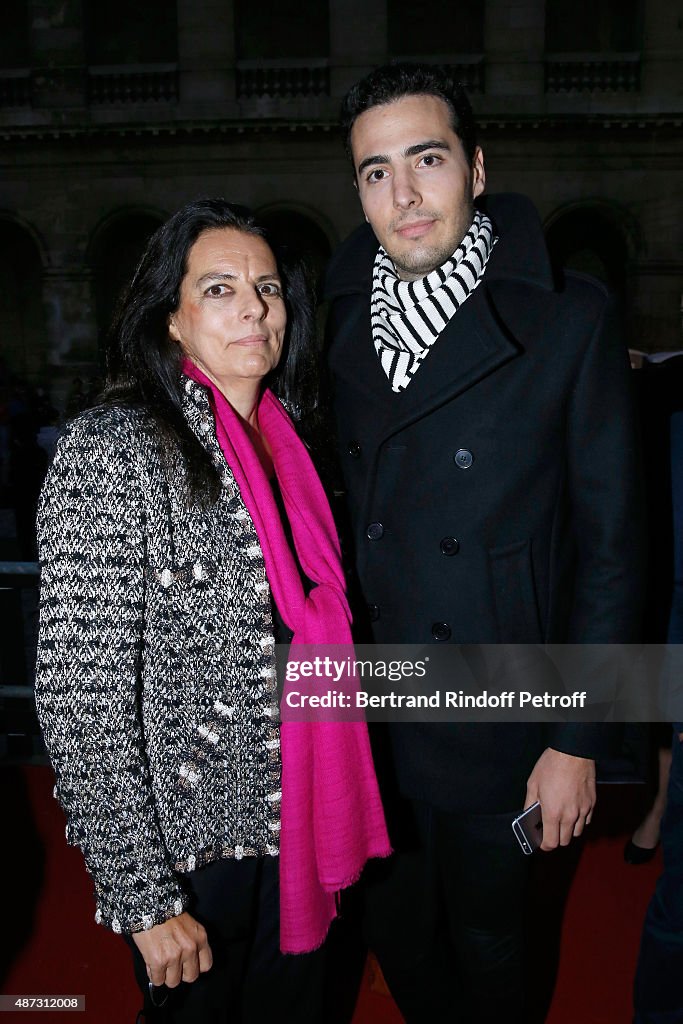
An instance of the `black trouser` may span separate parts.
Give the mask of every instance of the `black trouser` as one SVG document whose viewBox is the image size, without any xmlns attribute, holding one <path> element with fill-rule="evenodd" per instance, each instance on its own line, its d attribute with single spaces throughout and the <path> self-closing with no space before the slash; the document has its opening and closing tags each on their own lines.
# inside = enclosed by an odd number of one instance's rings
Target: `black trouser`
<svg viewBox="0 0 683 1024">
<path fill-rule="evenodd" d="M 388 862 L 371 864 L 364 877 L 364 926 L 369 947 L 375 952 L 393 996 L 408 1024 L 430 1024 L 446 1022 L 511 1024 L 523 1018 L 523 974 L 524 918 L 530 859 L 523 854 L 510 827 L 517 810 L 501 815 L 461 815 L 440 812 L 426 805 L 405 802 L 397 853 Z M 412 816 L 410 828 L 404 818 Z"/>
<path fill-rule="evenodd" d="M 646 914 L 643 931 L 635 981 L 635 1024 L 683 1024 L 683 988 L 680 980 L 683 969 L 683 744 L 675 734 L 667 798 L 667 806 L 661 829 L 661 837 L 664 860 L 664 872 L 660 877 Z"/>
<path fill-rule="evenodd" d="M 182 983 L 174 990 L 154 990 L 157 1001 L 168 991 L 168 1000 L 161 1011 L 150 1005 L 147 974 L 143 960 L 132 940 L 136 978 L 145 995 L 145 1014 L 148 1024 L 158 1021 L 164 1024 L 260 1024 L 273 1020 L 298 1024 L 323 1024 L 322 999 L 324 951 L 287 957 L 279 952 L 279 906 L 278 857 L 218 861 L 185 876 L 193 895 L 188 911 L 206 928 L 213 956 L 213 967 L 192 983 Z"/>
</svg>

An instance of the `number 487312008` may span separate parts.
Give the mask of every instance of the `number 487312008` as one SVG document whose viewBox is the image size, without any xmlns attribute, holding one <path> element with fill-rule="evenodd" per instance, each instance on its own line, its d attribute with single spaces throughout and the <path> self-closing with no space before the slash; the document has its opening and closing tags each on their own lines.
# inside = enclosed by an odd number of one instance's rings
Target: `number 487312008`
<svg viewBox="0 0 683 1024">
<path fill-rule="evenodd" d="M 33 1011 L 37 1010 L 46 1011 L 63 1011 L 67 1010 L 80 1011 L 85 1010 L 85 995 L 52 995 L 42 994 L 16 995 L 0 995 L 0 1011 Z"/>
</svg>

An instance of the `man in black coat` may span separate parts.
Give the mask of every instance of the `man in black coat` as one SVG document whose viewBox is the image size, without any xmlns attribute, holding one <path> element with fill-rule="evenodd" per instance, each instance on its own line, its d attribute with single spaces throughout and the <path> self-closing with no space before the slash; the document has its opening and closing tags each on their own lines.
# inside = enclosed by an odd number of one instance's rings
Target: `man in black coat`
<svg viewBox="0 0 683 1024">
<path fill-rule="evenodd" d="M 394 65 L 376 70 L 352 89 L 343 105 L 343 123 L 366 224 L 351 235 L 332 260 L 328 278 L 331 383 L 360 586 L 377 643 L 611 643 L 637 640 L 640 614 L 640 528 L 628 360 L 611 300 L 601 283 L 573 273 L 554 281 L 537 213 L 521 195 L 484 197 L 484 162 L 467 98 L 443 70 L 424 65 Z M 395 827 L 396 858 L 375 871 L 366 888 L 366 929 L 392 992 L 408 1021 L 513 1021 L 522 1010 L 521 964 L 527 863 L 511 832 L 512 817 L 537 800 L 542 804 L 544 850 L 567 844 L 589 824 L 595 801 L 595 756 L 601 752 L 606 730 L 597 724 L 414 724 L 392 726 L 383 786 Z M 456 963 L 460 981 L 455 990 L 443 984 Z"/>
</svg>

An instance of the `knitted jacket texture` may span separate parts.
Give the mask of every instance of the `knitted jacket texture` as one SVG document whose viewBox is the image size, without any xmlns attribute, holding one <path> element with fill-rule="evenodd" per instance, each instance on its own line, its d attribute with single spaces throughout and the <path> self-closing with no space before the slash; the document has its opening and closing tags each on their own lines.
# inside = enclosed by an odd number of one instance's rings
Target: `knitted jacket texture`
<svg viewBox="0 0 683 1024">
<path fill-rule="evenodd" d="M 81 848 L 95 884 L 97 920 L 119 932 L 139 931 L 181 913 L 187 902 L 183 874 L 215 859 L 278 854 L 280 794 L 279 724 L 270 590 L 256 531 L 216 439 L 214 421 L 206 389 L 192 380 L 182 381 L 185 417 L 221 472 L 220 500 L 207 510 L 190 503 L 180 457 L 168 470 L 149 415 L 131 408 L 99 407 L 74 420 L 61 438 L 41 496 L 38 525 L 41 566 L 41 609 L 35 697 L 46 744 L 56 775 L 56 793 L 67 815 L 67 840 Z"/>
</svg>

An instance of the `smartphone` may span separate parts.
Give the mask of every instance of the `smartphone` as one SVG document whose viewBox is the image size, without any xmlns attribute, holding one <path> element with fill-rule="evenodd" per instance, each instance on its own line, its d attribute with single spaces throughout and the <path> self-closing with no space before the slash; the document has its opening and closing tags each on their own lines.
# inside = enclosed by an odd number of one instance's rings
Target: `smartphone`
<svg viewBox="0 0 683 1024">
<path fill-rule="evenodd" d="M 514 819 L 512 823 L 512 830 L 524 854 L 530 855 L 541 845 L 543 837 L 542 822 L 542 812 L 540 802 L 537 801 Z"/>
</svg>

